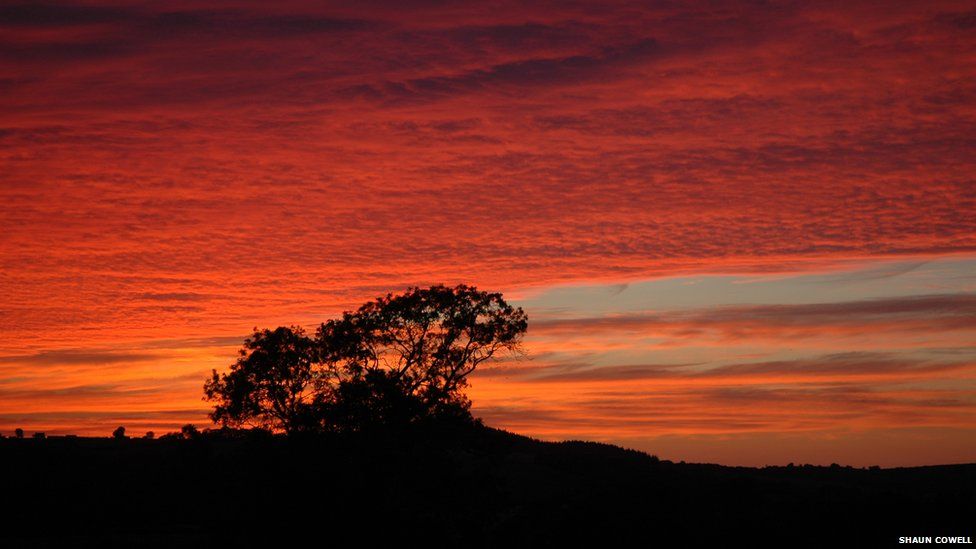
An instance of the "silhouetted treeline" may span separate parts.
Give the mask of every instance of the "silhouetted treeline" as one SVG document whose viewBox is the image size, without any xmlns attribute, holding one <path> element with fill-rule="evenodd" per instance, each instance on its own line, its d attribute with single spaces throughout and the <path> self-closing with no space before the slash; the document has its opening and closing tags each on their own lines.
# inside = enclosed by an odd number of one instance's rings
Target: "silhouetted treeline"
<svg viewBox="0 0 976 549">
<path fill-rule="evenodd" d="M 179 435 L 147 439 L 0 439 L 0 464 L 5 472 L 4 495 L 11 504 L 0 526 L 0 546 L 71 546 L 116 543 L 120 545 L 177 547 L 276 546 L 312 536 L 326 546 L 384 543 L 466 547 L 643 546 L 771 546 L 887 546 L 908 535 L 971 535 L 976 507 L 976 464 L 869 470 L 840 467 L 771 467 L 763 469 L 670 463 L 639 452 L 588 442 L 545 443 L 470 423 L 433 422 L 397 429 L 327 435 L 282 437 L 262 431 L 184 429 Z"/>
</svg>

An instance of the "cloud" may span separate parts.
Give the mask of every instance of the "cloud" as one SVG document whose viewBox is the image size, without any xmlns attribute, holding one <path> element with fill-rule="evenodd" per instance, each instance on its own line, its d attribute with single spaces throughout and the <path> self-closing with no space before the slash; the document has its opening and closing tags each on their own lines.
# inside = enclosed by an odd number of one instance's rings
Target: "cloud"
<svg viewBox="0 0 976 549">
<path fill-rule="evenodd" d="M 128 33 L 147 32 L 152 34 L 143 38 L 157 40 L 183 34 L 194 40 L 247 36 L 266 37 L 302 35 L 308 33 L 326 33 L 367 28 L 369 24 L 363 20 L 319 16 L 313 13 L 274 13 L 231 8 L 219 9 L 168 9 L 154 10 L 147 7 L 129 7 L 70 4 L 15 3 L 0 7 L 0 26 L 16 28 L 44 28 L 65 29 L 95 26 L 109 29 L 110 34 L 133 39 Z"/>
<path fill-rule="evenodd" d="M 846 337 L 872 335 L 886 337 L 899 332 L 920 335 L 950 332 L 971 332 L 976 326 L 976 296 L 969 294 L 945 294 L 941 295 L 914 296 L 833 303 L 731 306 L 684 311 L 636 313 L 586 318 L 567 318 L 545 319 L 534 322 L 532 328 L 534 334 L 545 336 L 566 335 L 576 333 L 634 333 L 691 339 L 717 337 L 723 340 L 756 340 L 766 338 L 802 338 Z"/>
<path fill-rule="evenodd" d="M 545 392 L 522 391 L 507 398 L 476 401 L 475 412 L 491 424 L 547 438 L 593 437 L 602 440 L 620 440 L 638 436 L 690 436 L 751 433 L 792 433 L 796 434 L 854 432 L 893 426 L 927 428 L 971 428 L 970 416 L 976 406 L 970 386 L 963 382 L 955 388 L 938 390 L 902 389 L 894 385 L 832 380 L 802 383 L 777 382 L 733 384 L 726 380 L 705 383 L 699 380 L 662 384 L 634 378 L 593 384 L 583 380 L 569 381 L 567 387 L 547 384 Z"/>
<path fill-rule="evenodd" d="M 158 360 L 165 355 L 143 352 L 100 350 L 88 350 L 76 349 L 74 350 L 58 350 L 42 351 L 31 354 L 0 356 L 0 363 L 15 364 L 24 364 L 41 366 L 82 365 L 103 365 L 123 363 L 144 362 Z"/>
<path fill-rule="evenodd" d="M 37 370 L 50 366 L 104 376 L 76 386 L 118 382 L 116 370 L 162 369 L 182 373 L 187 363 L 217 365 L 251 327 L 316 322 L 388 291 L 416 284 L 464 282 L 507 292 L 571 283 L 636 280 L 693 273 L 776 273 L 819 270 L 838 263 L 896 257 L 922 263 L 943 254 L 976 253 L 976 184 L 972 13 L 947 0 L 917 5 L 794 4 L 777 8 L 738 2 L 662 4 L 616 1 L 604 7 L 499 1 L 460 5 L 431 2 L 312 6 L 295 2 L 191 2 L 173 4 L 9 3 L 0 8 L 0 94 L 5 110 L 0 130 L 0 215 L 5 221 L 0 243 L 0 322 L 5 328 L 4 363 Z M 822 381 L 846 367 L 870 371 L 870 360 L 805 362 L 834 352 L 962 348 L 973 324 L 972 282 L 960 279 L 915 293 L 940 294 L 872 302 L 736 307 L 711 306 L 695 311 L 658 311 L 583 319 L 531 322 L 530 337 L 557 361 L 607 367 L 604 384 L 676 376 L 672 363 L 728 367 L 726 378 L 818 371 Z M 875 369 L 903 380 L 918 357 L 877 359 Z M 728 426 L 776 423 L 746 414 L 725 400 Z M 695 346 L 731 349 L 728 361 L 696 356 Z M 672 418 L 683 429 L 707 428 L 710 416 Z M 546 372 L 580 378 L 599 375 L 585 367 Z M 198 388 L 180 388 L 170 398 L 199 401 Z M 613 430 L 610 411 L 587 424 Z M 933 379 L 952 373 L 925 362 Z M 55 387 L 48 380 L 36 379 L 38 390 Z M 518 385 L 520 376 L 494 377 Z"/>
<path fill-rule="evenodd" d="M 974 365 L 972 361 L 956 362 L 946 362 L 906 358 L 878 353 L 850 352 L 825 356 L 813 359 L 736 364 L 716 368 L 694 375 L 698 377 L 717 377 L 762 375 L 792 377 L 821 376 L 857 377 L 865 375 L 874 376 L 898 375 L 903 373 L 916 374 L 931 374 L 948 370 L 971 369 Z"/>
<path fill-rule="evenodd" d="M 157 301 L 206 301 L 213 298 L 209 295 L 191 292 L 144 292 L 139 294 L 134 295 L 133 298 L 138 300 Z"/>
<path fill-rule="evenodd" d="M 927 357 L 907 356 L 897 353 L 853 351 L 796 359 L 753 362 L 731 361 L 725 364 L 691 363 L 614 365 L 608 366 L 579 361 L 551 361 L 536 365 L 521 366 L 517 365 L 488 367 L 474 375 L 475 379 L 512 378 L 520 382 L 539 383 L 578 383 L 632 381 L 686 382 L 690 383 L 736 381 L 737 377 L 749 382 L 778 381 L 794 383 L 825 378 L 842 380 L 869 377 L 879 380 L 895 380 L 903 376 L 918 378 L 932 377 L 940 373 L 972 369 L 976 364 L 973 360 L 973 348 L 960 348 L 960 357 Z"/>
<path fill-rule="evenodd" d="M 522 90 L 536 86 L 547 86 L 582 82 L 620 71 L 630 64 L 650 59 L 659 51 L 658 44 L 652 39 L 646 39 L 638 42 L 617 47 L 608 47 L 594 54 L 552 58 L 534 58 L 499 64 L 456 75 L 432 76 L 400 82 L 387 82 L 377 85 L 361 85 L 340 91 L 345 96 L 401 104 L 406 101 L 433 100 L 462 93 L 468 93 L 494 87 L 508 87 Z"/>
<path fill-rule="evenodd" d="M 125 22 L 133 16 L 132 11 L 115 7 L 105 6 L 93 6 L 66 4 L 18 3 L 11 3 L 0 7 L 0 20 L 3 26 L 10 27 L 57 27 L 75 25 L 83 25 Z"/>
</svg>

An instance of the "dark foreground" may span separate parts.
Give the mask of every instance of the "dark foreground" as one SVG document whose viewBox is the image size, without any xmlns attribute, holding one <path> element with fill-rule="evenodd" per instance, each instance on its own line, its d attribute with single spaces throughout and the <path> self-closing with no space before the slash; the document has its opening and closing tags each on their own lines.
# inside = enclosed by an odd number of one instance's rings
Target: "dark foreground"
<svg viewBox="0 0 976 549">
<path fill-rule="evenodd" d="M 260 436 L 182 440 L 126 440 L 94 439 L 0 440 L 1 489 L 8 507 L 0 522 L 0 547 L 156 546 L 167 547 L 279 546 L 312 538 L 322 547 L 381 543 L 461 547 L 638 546 L 897 546 L 899 536 L 976 536 L 976 464 L 878 470 L 831 467 L 770 467 L 761 469 L 661 462 L 646 454 L 594 443 L 543 443 L 494 429 L 439 426 L 407 433 L 298 440 Z"/>
</svg>

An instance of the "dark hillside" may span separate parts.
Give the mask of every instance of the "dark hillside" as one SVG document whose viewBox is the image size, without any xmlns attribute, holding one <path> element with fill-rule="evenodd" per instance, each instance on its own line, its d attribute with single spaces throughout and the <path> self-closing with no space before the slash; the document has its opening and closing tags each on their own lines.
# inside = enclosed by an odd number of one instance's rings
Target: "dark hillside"
<svg viewBox="0 0 976 549">
<path fill-rule="evenodd" d="M 0 464 L 5 472 L 4 495 L 9 504 L 0 529 L 0 546 L 70 546 L 114 543 L 125 546 L 185 546 L 268 545 L 313 537 L 327 545 L 363 541 L 475 547 L 617 545 L 626 543 L 730 546 L 748 539 L 748 545 L 801 546 L 835 545 L 890 546 L 907 535 L 973 535 L 976 515 L 976 464 L 880 470 L 833 467 L 774 467 L 762 469 L 662 462 L 646 454 L 601 444 L 581 442 L 545 443 L 493 429 L 439 426 L 405 432 L 296 439 L 253 434 L 205 435 L 193 440 L 126 440 L 71 438 L 0 440 Z"/>
</svg>

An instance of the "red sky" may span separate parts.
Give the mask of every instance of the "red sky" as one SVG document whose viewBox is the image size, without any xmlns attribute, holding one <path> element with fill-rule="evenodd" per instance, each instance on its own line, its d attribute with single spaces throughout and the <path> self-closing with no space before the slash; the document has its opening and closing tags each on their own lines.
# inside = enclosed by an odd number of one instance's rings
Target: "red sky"
<svg viewBox="0 0 976 549">
<path fill-rule="evenodd" d="M 529 310 L 531 361 L 500 365 L 476 379 L 471 396 L 487 423 L 544 438 L 592 438 L 634 446 L 674 459 L 753 464 L 808 461 L 906 465 L 976 460 L 976 268 L 976 15 L 971 2 L 664 3 L 622 2 L 531 3 L 357 2 L 355 8 L 283 2 L 103 3 L 49 5 L 5 3 L 0 9 L 0 321 L 0 428 L 108 435 L 117 424 L 165 432 L 187 421 L 205 424 L 201 387 L 207 370 L 227 366 L 251 327 L 316 323 L 375 296 L 416 284 L 464 282 L 500 292 Z"/>
</svg>

